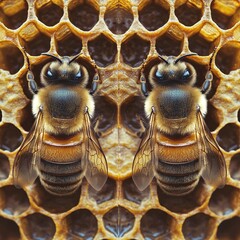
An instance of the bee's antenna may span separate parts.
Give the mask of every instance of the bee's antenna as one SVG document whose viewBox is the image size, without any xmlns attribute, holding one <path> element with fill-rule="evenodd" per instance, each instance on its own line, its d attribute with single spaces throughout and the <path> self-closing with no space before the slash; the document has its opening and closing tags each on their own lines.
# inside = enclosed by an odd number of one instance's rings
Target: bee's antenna
<svg viewBox="0 0 240 240">
<path fill-rule="evenodd" d="M 82 56 L 82 53 L 80 53 L 76 55 L 71 58 L 69 62 L 70 63 L 77 59 L 81 54 Z"/>
<path fill-rule="evenodd" d="M 25 49 L 23 46 L 22 49 L 27 61 L 28 69 L 30 72 L 31 68 L 30 70 L 31 66 L 30 68 L 30 62 Z"/>
<path fill-rule="evenodd" d="M 58 57 L 54 55 L 47 53 L 41 53 L 41 55 L 49 56 L 53 58 L 61 63 L 63 63 L 61 59 Z"/>
<path fill-rule="evenodd" d="M 182 56 L 181 56 L 174 61 L 174 65 L 175 64 L 179 61 L 188 56 L 197 55 L 197 53 L 188 53 L 190 54 L 186 54 Z"/>
<path fill-rule="evenodd" d="M 169 62 L 164 58 L 160 55 L 157 56 L 167 64 L 169 64 Z"/>
</svg>

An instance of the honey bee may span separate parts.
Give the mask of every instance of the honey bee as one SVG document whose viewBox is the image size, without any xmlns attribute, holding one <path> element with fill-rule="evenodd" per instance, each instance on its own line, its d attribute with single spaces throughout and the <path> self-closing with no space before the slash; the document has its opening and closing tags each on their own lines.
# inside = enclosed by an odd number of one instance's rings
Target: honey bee
<svg viewBox="0 0 240 240">
<path fill-rule="evenodd" d="M 108 169 L 106 159 L 94 131 L 91 126 L 91 118 L 94 112 L 94 101 L 91 95 L 96 91 L 99 78 L 97 73 L 95 74 L 90 94 L 85 87 L 89 79 L 89 75 L 87 69 L 82 65 L 78 64 L 75 60 L 79 55 L 72 57 L 65 56 L 60 58 L 50 54 L 43 54 L 51 57 L 55 60 L 47 64 L 42 68 L 40 77 L 43 87 L 39 89 L 34 79 L 34 75 L 30 69 L 30 64 L 25 52 L 29 68 L 27 76 L 29 90 L 34 94 L 32 102 L 32 110 L 33 114 L 36 118 L 32 128 L 21 145 L 14 162 L 13 169 L 14 185 L 22 187 L 32 184 L 38 176 L 41 183 L 48 192 L 55 195 L 69 195 L 75 192 L 79 187 L 84 176 L 92 187 L 97 190 L 101 190 L 107 179 L 107 173 Z"/>
<path fill-rule="evenodd" d="M 201 89 L 194 87 L 197 79 L 194 67 L 189 63 L 182 61 L 185 57 L 197 54 L 187 54 L 178 58 L 170 56 L 166 59 L 160 55 L 161 63 L 152 67 L 149 74 L 149 81 L 153 88 L 150 94 L 148 94 L 145 77 L 142 70 L 141 77 L 141 87 L 143 94 L 147 97 L 145 101 L 145 112 L 149 120 L 149 126 L 144 135 L 134 159 L 132 169 L 134 182 L 141 192 L 151 183 L 154 175 L 159 186 L 166 194 L 171 195 L 180 196 L 190 193 L 197 185 L 201 176 L 202 176 L 206 183 L 215 187 L 220 187 L 224 185 L 226 180 L 226 164 L 223 155 L 206 124 L 204 118 L 207 112 L 207 102 L 206 95 L 211 89 L 213 77 L 211 70 L 212 57 Z"/>
</svg>

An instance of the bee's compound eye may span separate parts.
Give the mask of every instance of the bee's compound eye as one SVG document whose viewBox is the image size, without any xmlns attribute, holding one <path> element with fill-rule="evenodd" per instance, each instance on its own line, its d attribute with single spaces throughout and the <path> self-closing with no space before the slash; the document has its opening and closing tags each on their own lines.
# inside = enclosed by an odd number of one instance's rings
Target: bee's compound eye
<svg viewBox="0 0 240 240">
<path fill-rule="evenodd" d="M 82 74 L 81 76 L 81 72 L 80 69 L 76 75 L 76 78 L 81 78 Z"/>
<path fill-rule="evenodd" d="M 53 76 L 53 74 L 51 70 L 49 68 L 46 73 L 47 77 L 52 78 Z"/>
<path fill-rule="evenodd" d="M 190 72 L 187 68 L 183 73 L 182 77 L 183 79 L 184 80 L 190 77 Z"/>
<path fill-rule="evenodd" d="M 155 74 L 155 75 L 158 80 L 162 80 L 164 78 L 163 74 L 159 71 L 157 70 Z"/>
</svg>

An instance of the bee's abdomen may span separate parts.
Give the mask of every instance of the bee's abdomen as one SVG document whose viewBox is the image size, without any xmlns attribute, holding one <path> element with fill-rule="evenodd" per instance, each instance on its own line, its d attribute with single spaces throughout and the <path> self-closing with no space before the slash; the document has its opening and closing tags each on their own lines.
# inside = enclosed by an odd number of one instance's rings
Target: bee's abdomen
<svg viewBox="0 0 240 240">
<path fill-rule="evenodd" d="M 45 189 L 52 194 L 59 195 L 68 195 L 73 193 L 77 190 L 81 183 L 83 176 L 82 168 L 81 165 L 81 161 L 79 161 L 68 163 L 58 163 L 54 162 L 54 163 L 46 161 L 42 159 L 40 163 L 40 168 L 39 166 L 40 174 L 40 180 Z"/>
<path fill-rule="evenodd" d="M 157 178 L 159 184 L 163 191 L 171 195 L 184 195 L 192 191 L 196 186 L 199 180 L 200 176 L 201 167 L 199 162 L 200 161 L 196 160 L 189 162 L 178 164 L 169 163 L 161 162 L 161 160 L 159 160 L 158 165 L 158 170 L 157 168 L 158 173 Z"/>
</svg>

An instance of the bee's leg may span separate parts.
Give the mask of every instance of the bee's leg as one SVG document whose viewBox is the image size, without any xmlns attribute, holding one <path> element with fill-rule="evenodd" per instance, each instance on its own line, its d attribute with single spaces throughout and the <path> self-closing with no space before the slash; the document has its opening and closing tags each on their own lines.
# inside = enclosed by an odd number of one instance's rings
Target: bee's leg
<svg viewBox="0 0 240 240">
<path fill-rule="evenodd" d="M 147 90 L 146 81 L 146 79 L 143 72 L 141 72 L 140 80 L 141 86 L 141 90 L 145 97 L 147 97 L 149 94 Z"/>
<path fill-rule="evenodd" d="M 28 70 L 27 75 L 28 87 L 31 92 L 33 95 L 38 93 L 38 88 L 37 84 L 34 79 L 34 76 L 31 70 Z"/>
<path fill-rule="evenodd" d="M 96 73 L 93 78 L 93 80 L 90 92 L 91 95 L 94 94 L 98 87 L 99 79 L 99 75 L 100 74 Z"/>
<path fill-rule="evenodd" d="M 212 85 L 213 75 L 211 71 L 208 71 L 205 76 L 205 80 L 202 86 L 201 92 L 204 94 L 210 93 L 209 92 L 211 89 Z"/>
</svg>

